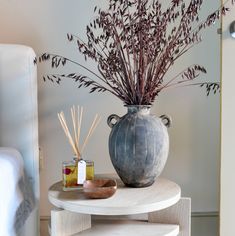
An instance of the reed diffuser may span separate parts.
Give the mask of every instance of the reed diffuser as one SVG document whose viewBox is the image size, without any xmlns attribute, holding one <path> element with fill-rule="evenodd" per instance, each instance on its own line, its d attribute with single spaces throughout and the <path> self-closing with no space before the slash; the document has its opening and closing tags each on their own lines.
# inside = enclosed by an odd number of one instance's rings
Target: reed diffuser
<svg viewBox="0 0 235 236">
<path fill-rule="evenodd" d="M 92 122 L 85 138 L 82 143 L 80 140 L 81 136 L 82 122 L 84 110 L 83 107 L 77 107 L 77 110 L 74 105 L 71 109 L 72 128 L 70 130 L 63 111 L 58 114 L 58 118 L 68 141 L 71 146 L 74 153 L 75 157 L 72 161 L 67 162 L 63 162 L 63 170 L 62 168 L 63 176 L 63 185 L 66 190 L 69 188 L 73 188 L 78 186 L 82 184 L 84 180 L 90 180 L 94 178 L 94 162 L 92 161 L 83 160 L 82 156 L 90 138 L 94 132 L 100 121 L 101 117 L 97 114 L 95 116 Z"/>
<path fill-rule="evenodd" d="M 80 143 L 80 136 L 82 124 L 83 112 L 84 110 L 82 106 L 80 109 L 78 105 L 77 111 L 74 105 L 71 109 L 71 115 L 73 127 L 73 135 L 72 133 L 68 127 L 66 119 L 63 111 L 57 114 L 61 125 L 68 140 L 68 141 L 72 148 L 75 156 L 76 156 L 78 160 L 82 159 L 82 154 L 90 138 L 94 132 L 94 131 L 98 125 L 101 119 L 97 113 L 95 116 L 84 141 L 83 142 L 81 146 Z"/>
</svg>

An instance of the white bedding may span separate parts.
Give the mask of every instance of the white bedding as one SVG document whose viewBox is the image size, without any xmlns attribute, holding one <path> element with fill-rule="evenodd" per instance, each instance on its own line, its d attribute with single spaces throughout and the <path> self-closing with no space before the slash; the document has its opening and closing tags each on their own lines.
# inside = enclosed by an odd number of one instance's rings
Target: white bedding
<svg viewBox="0 0 235 236">
<path fill-rule="evenodd" d="M 28 188 L 27 179 L 25 178 L 23 166 L 24 166 L 22 157 L 20 153 L 16 150 L 12 148 L 0 148 L 0 165 L 1 169 L 0 174 L 0 229 L 0 236 L 15 236 L 21 229 L 26 220 L 33 209 L 34 205 L 34 199 L 32 191 Z"/>
<path fill-rule="evenodd" d="M 4 44 L 0 44 L 0 147 L 11 147 L 9 148 L 0 148 L 0 236 L 35 236 L 39 235 L 39 174 L 38 141 L 37 88 L 37 68 L 34 62 L 35 54 L 32 48 L 22 45 Z"/>
</svg>

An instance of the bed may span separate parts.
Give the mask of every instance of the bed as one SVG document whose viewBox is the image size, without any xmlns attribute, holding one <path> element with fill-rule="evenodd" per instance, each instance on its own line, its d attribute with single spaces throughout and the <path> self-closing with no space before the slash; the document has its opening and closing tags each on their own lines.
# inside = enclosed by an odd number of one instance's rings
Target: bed
<svg viewBox="0 0 235 236">
<path fill-rule="evenodd" d="M 35 54 L 33 50 L 29 47 L 21 45 L 0 44 L 0 169 L 0 236 L 34 236 L 39 235 L 39 219 L 38 215 L 39 197 L 39 159 L 38 136 L 37 91 L 37 70 L 34 62 Z"/>
</svg>

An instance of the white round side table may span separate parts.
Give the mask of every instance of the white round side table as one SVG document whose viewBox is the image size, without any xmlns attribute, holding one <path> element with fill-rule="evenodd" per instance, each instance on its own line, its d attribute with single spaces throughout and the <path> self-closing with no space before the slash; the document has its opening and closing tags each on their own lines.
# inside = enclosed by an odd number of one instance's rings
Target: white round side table
<svg viewBox="0 0 235 236">
<path fill-rule="evenodd" d="M 92 236 L 99 236 L 126 235 L 130 236 L 134 235 L 153 236 L 170 236 L 179 235 L 181 224 L 182 222 L 188 229 L 190 225 L 190 199 L 181 199 L 181 188 L 175 183 L 166 179 L 158 178 L 152 186 L 144 188 L 128 188 L 117 178 L 118 188 L 115 194 L 111 197 L 107 199 L 86 199 L 83 193 L 82 189 L 68 192 L 63 191 L 61 182 L 56 183 L 50 187 L 48 194 L 49 201 L 58 209 L 51 210 L 51 236 L 67 236 L 71 235 Z M 183 236 L 188 236 L 191 234 L 180 234 Z"/>
</svg>

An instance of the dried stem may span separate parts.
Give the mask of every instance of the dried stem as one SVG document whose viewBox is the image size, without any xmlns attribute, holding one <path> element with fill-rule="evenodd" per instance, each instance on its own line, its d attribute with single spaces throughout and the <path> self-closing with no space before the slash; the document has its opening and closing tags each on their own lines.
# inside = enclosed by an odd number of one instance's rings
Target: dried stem
<svg viewBox="0 0 235 236">
<path fill-rule="evenodd" d="M 220 19 L 221 15 L 226 13 L 229 9 L 224 5 L 229 3 L 234 4 L 235 0 L 228 0 L 204 20 L 200 21 L 199 12 L 205 0 L 190 0 L 187 5 L 184 0 L 169 0 L 170 5 L 167 8 L 163 9 L 161 0 L 108 0 L 109 4 L 109 8 L 105 10 L 95 8 L 97 15 L 86 28 L 86 32 L 87 40 L 81 40 L 81 38 L 72 34 L 67 35 L 69 41 L 75 41 L 77 45 L 79 52 L 83 55 L 85 60 L 90 59 L 96 63 L 98 71 L 97 73 L 80 63 L 63 56 L 52 54 L 43 54 L 38 61 L 45 61 L 50 60 L 52 67 L 64 66 L 66 62 L 70 62 L 82 68 L 91 75 L 94 79 L 87 76 L 74 73 L 67 75 L 49 75 L 43 78 L 60 83 L 62 78 L 69 78 L 74 80 L 79 83 L 79 87 L 91 87 L 90 92 L 110 92 L 128 105 L 135 104 L 152 104 L 160 92 L 165 89 L 183 83 L 190 82 L 198 77 L 202 73 L 206 73 L 205 67 L 198 65 L 188 66 L 176 76 L 171 79 L 166 77 L 169 70 L 177 61 L 182 56 L 202 40 L 200 34 L 202 30 L 212 26 L 214 22 Z M 219 90 L 218 85 L 214 88 Z M 207 95 L 209 91 L 207 87 Z"/>
</svg>

